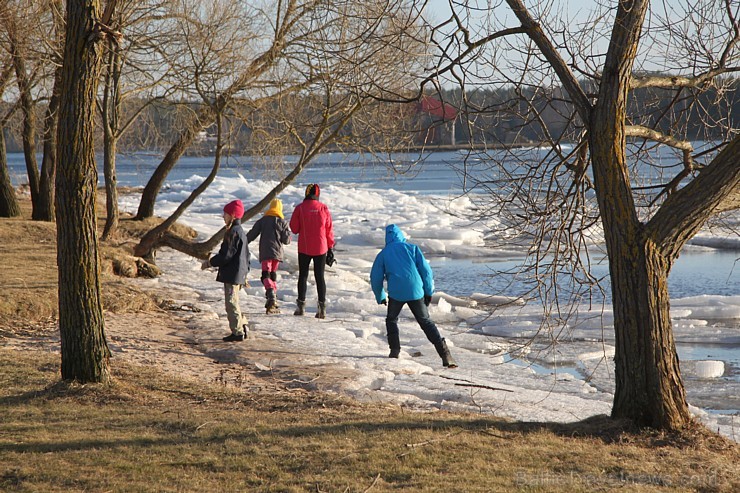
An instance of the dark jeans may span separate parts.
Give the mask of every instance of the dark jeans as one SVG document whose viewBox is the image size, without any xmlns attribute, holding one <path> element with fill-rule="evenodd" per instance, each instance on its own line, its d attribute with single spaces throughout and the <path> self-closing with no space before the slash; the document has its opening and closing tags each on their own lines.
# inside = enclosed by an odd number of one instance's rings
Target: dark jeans
<svg viewBox="0 0 740 493">
<path fill-rule="evenodd" d="M 436 346 L 442 339 L 437 327 L 431 319 L 429 315 L 428 309 L 424 302 L 423 298 L 406 302 L 399 301 L 389 297 L 388 300 L 388 306 L 386 322 L 386 327 L 389 341 L 398 339 L 399 328 L 398 327 L 398 317 L 404 305 L 407 304 L 411 310 L 417 322 L 424 332 L 429 341 Z"/>
<path fill-rule="evenodd" d="M 298 257 L 299 270 L 298 283 L 298 299 L 302 301 L 306 300 L 307 284 L 310 263 L 313 259 L 314 270 L 314 274 L 317 290 L 319 302 L 324 303 L 326 295 L 326 285 L 324 277 L 326 254 L 318 256 L 310 256 L 299 252 Z"/>
</svg>

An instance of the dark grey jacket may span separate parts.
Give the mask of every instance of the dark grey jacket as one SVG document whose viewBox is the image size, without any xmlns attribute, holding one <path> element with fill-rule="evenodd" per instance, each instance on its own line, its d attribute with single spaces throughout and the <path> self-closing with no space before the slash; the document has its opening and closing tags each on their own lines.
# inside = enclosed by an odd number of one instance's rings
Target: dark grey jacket
<svg viewBox="0 0 740 493">
<path fill-rule="evenodd" d="M 246 236 L 247 242 L 251 242 L 260 235 L 259 248 L 259 262 L 273 259 L 283 261 L 283 244 L 290 244 L 290 232 L 287 221 L 279 217 L 270 215 L 266 215 L 256 221 Z"/>
<path fill-rule="evenodd" d="M 216 281 L 234 285 L 241 285 L 245 283 L 249 269 L 249 251 L 246 236 L 239 220 L 235 219 L 232 223 L 231 228 L 226 231 L 222 244 L 218 253 L 210 259 L 210 264 L 215 267 L 219 267 Z"/>
</svg>

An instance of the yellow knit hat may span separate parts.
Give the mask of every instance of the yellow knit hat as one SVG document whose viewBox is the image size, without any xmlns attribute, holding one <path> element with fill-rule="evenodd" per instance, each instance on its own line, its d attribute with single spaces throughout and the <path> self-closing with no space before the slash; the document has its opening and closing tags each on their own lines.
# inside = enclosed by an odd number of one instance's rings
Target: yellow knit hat
<svg viewBox="0 0 740 493">
<path fill-rule="evenodd" d="M 276 198 L 271 201 L 268 211 L 264 214 L 270 216 L 274 216 L 284 218 L 283 213 L 283 208 L 282 201 Z"/>
</svg>

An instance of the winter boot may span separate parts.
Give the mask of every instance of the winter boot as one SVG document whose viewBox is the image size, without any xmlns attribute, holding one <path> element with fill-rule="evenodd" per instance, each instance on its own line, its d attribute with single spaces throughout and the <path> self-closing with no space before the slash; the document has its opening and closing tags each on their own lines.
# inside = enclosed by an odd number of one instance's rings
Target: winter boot
<svg viewBox="0 0 740 493">
<path fill-rule="evenodd" d="M 398 333 L 392 334 L 387 334 L 388 342 L 390 350 L 389 358 L 399 358 L 400 352 L 400 339 Z"/>
<path fill-rule="evenodd" d="M 266 310 L 266 314 L 279 314 L 280 312 L 279 308 L 276 301 L 275 295 L 275 291 L 272 289 L 266 289 L 266 296 L 267 300 L 265 306 Z"/>
<path fill-rule="evenodd" d="M 443 365 L 444 367 L 453 368 L 457 368 L 457 364 L 451 355 L 446 343 L 445 339 L 443 338 L 436 345 L 435 343 L 435 348 L 442 359 Z"/>
<path fill-rule="evenodd" d="M 318 302 L 318 310 L 315 316 L 315 318 L 322 319 L 324 319 L 326 314 L 325 307 L 325 302 Z"/>
<path fill-rule="evenodd" d="M 297 307 L 293 314 L 296 316 L 304 316 L 305 300 L 302 300 L 298 299 L 297 302 Z"/>
</svg>

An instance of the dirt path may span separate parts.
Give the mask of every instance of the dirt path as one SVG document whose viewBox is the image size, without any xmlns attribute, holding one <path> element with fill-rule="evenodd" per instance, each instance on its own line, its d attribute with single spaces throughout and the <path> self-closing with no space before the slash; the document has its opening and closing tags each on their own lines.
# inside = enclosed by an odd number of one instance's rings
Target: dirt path
<svg viewBox="0 0 740 493">
<path fill-rule="evenodd" d="M 181 305 L 173 305 L 172 309 L 152 312 L 116 314 L 105 313 L 105 331 L 112 356 L 111 363 L 113 367 L 118 361 L 155 368 L 173 376 L 196 379 L 208 383 L 216 383 L 250 391 L 276 387 L 314 389 L 334 387 L 333 383 L 348 377 L 342 370 L 325 366 L 301 365 L 304 356 L 277 340 L 253 330 L 249 339 L 242 343 L 224 343 L 220 338 L 225 334 L 222 321 L 212 319 L 208 314 L 194 311 L 188 303 Z M 35 351 L 60 352 L 60 340 L 58 328 L 54 322 L 41 323 L 0 332 L 0 345 L 7 349 L 22 351 Z"/>
</svg>

